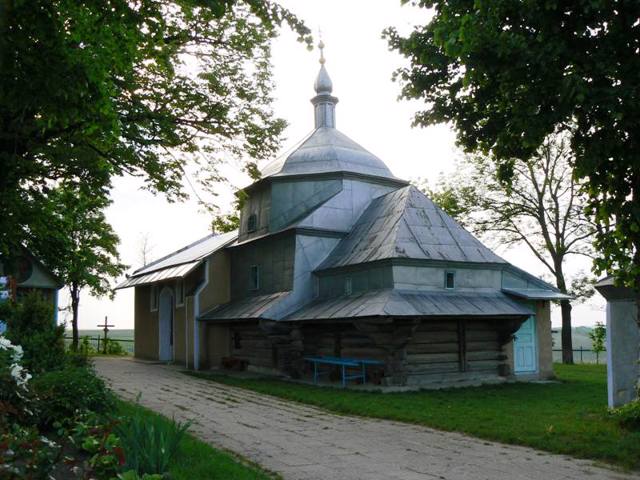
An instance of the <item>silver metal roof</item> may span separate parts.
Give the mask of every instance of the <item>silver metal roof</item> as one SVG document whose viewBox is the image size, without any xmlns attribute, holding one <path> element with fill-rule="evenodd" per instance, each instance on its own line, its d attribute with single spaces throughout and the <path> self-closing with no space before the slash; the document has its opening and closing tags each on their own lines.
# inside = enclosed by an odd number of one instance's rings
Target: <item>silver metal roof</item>
<svg viewBox="0 0 640 480">
<path fill-rule="evenodd" d="M 189 273 L 197 267 L 201 262 L 200 260 L 192 262 L 186 263 L 176 266 L 154 271 L 150 273 L 130 277 L 116 287 L 116 290 L 137 286 L 156 283 L 156 282 L 180 278 L 184 278 Z"/>
<path fill-rule="evenodd" d="M 218 306 L 200 316 L 198 320 L 205 321 L 219 321 L 243 319 L 271 318 L 268 315 L 268 310 L 289 294 L 289 290 L 284 292 L 278 292 L 264 295 L 247 297 Z"/>
<path fill-rule="evenodd" d="M 565 294 L 554 290 L 536 289 L 502 288 L 502 292 L 520 298 L 531 300 L 561 300 L 565 299 L 569 300 L 573 298 L 571 295 Z"/>
<path fill-rule="evenodd" d="M 121 289 L 139 285 L 156 283 L 156 282 L 178 278 L 182 278 L 193 270 L 208 256 L 220 249 L 236 241 L 238 234 L 237 230 L 226 233 L 217 235 L 213 234 L 207 236 L 155 261 L 154 261 L 135 271 L 115 289 Z"/>
<path fill-rule="evenodd" d="M 286 158 L 276 160 L 265 167 L 262 172 L 263 177 L 279 177 L 339 172 L 347 172 L 391 179 L 399 181 L 391 172 L 384 162 L 335 128 L 321 127 L 315 130 L 299 147 Z"/>
<path fill-rule="evenodd" d="M 320 320 L 381 316 L 404 317 L 430 316 L 459 317 L 464 316 L 501 317 L 528 316 L 534 314 L 531 309 L 514 301 L 501 292 L 485 293 L 430 291 L 407 291 L 390 289 L 363 292 L 354 295 L 316 301 L 303 308 L 285 319 L 289 321 Z"/>
<path fill-rule="evenodd" d="M 372 201 L 347 237 L 342 240 L 318 270 L 393 258 L 402 258 L 487 263 L 507 263 L 503 259 L 494 253 L 458 224 L 415 187 L 409 186 L 389 193 Z"/>
<path fill-rule="evenodd" d="M 211 234 L 188 245 L 174 252 L 148 264 L 141 268 L 133 272 L 132 276 L 139 276 L 150 272 L 185 263 L 203 259 L 212 253 L 236 240 L 238 235 L 238 230 L 222 234 Z"/>
</svg>

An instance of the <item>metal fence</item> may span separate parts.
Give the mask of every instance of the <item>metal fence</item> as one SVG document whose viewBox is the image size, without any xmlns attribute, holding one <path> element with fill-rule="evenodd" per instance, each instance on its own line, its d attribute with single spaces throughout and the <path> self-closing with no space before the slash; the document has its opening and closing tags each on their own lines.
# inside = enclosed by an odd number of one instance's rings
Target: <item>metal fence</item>
<svg viewBox="0 0 640 480">
<path fill-rule="evenodd" d="M 101 352 L 104 345 L 104 337 L 98 336 L 90 336 L 84 335 L 80 337 L 80 343 L 82 343 L 83 339 L 87 338 L 90 344 L 97 352 Z M 123 339 L 107 337 L 109 342 L 115 342 L 119 343 L 127 354 L 133 354 L 134 350 L 134 339 Z M 66 345 L 70 344 L 73 338 L 74 337 L 68 336 L 64 336 Z"/>
<path fill-rule="evenodd" d="M 586 349 L 582 347 L 578 349 L 573 349 L 573 357 L 574 363 L 601 364 L 606 364 L 606 351 L 596 352 L 591 349 Z M 562 349 L 553 349 L 553 361 L 557 363 L 562 363 Z"/>
</svg>

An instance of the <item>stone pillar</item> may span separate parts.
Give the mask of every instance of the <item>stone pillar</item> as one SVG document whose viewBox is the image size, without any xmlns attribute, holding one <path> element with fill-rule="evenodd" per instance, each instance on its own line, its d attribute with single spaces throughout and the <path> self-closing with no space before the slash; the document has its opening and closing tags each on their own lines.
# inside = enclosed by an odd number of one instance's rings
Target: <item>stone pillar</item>
<svg viewBox="0 0 640 480">
<path fill-rule="evenodd" d="M 640 343 L 640 333 L 636 321 L 636 309 L 635 300 L 608 300 L 606 311 L 606 320 L 607 336 L 606 340 L 607 358 L 608 402 L 609 407 L 615 407 L 626 404 L 637 397 L 636 390 L 640 373 L 640 366 L 638 362 L 638 347 Z"/>
<path fill-rule="evenodd" d="M 606 278 L 596 283 L 596 289 L 607 299 L 606 318 L 607 335 L 606 340 L 607 360 L 608 400 L 609 408 L 624 405 L 637 397 L 636 390 L 640 376 L 640 368 L 638 355 L 640 346 L 640 330 L 637 323 L 637 309 L 635 301 L 635 294 L 631 289 L 615 286 L 612 278 Z"/>
</svg>

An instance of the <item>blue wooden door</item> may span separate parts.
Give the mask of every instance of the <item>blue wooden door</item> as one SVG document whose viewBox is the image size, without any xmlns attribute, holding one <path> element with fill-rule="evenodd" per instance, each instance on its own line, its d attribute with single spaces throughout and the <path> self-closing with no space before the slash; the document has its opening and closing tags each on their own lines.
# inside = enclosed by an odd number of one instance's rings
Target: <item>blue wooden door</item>
<svg viewBox="0 0 640 480">
<path fill-rule="evenodd" d="M 525 321 L 515 335 L 514 348 L 514 369 L 516 374 L 521 373 L 533 373 L 537 371 L 537 348 L 535 324 L 535 317 L 531 316 L 527 321 Z"/>
</svg>

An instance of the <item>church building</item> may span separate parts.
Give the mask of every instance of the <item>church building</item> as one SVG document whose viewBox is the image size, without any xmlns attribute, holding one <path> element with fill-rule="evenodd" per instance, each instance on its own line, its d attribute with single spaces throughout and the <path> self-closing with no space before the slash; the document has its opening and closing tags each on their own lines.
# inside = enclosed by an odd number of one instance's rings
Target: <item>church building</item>
<svg viewBox="0 0 640 480">
<path fill-rule="evenodd" d="M 552 377 L 550 301 L 567 298 L 554 287 L 503 260 L 453 220 L 418 189 L 393 174 L 385 163 L 337 129 L 335 112 L 338 99 L 332 95 L 332 83 L 321 56 L 321 67 L 314 86 L 315 129 L 293 153 L 264 167 L 261 179 L 244 189 L 246 199 L 241 210 L 239 231 L 207 236 L 134 272 L 119 288 L 135 287 L 135 357 L 172 362 L 194 369 L 237 368 L 288 375 L 293 378 L 310 378 L 311 365 L 304 358 L 322 356 L 377 360 L 381 365 L 370 374 L 371 381 L 385 385 L 420 386 L 462 384 L 509 379 L 539 379 Z"/>
</svg>

